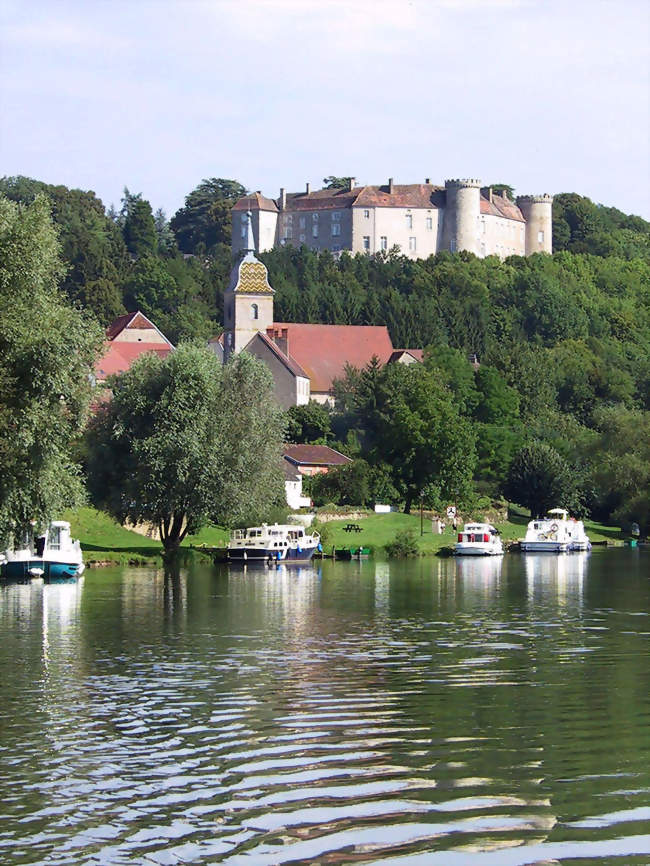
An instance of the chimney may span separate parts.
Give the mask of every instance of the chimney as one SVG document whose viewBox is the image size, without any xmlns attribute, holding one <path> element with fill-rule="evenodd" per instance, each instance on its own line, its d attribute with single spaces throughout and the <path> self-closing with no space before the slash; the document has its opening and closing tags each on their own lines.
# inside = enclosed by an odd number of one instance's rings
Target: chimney
<svg viewBox="0 0 650 866">
<path fill-rule="evenodd" d="M 425 178 L 425 183 L 426 185 L 430 185 L 430 178 Z"/>
<path fill-rule="evenodd" d="M 389 194 L 391 194 L 392 195 L 394 191 L 394 187 L 393 178 L 389 178 L 388 184 L 389 190 Z"/>
<path fill-rule="evenodd" d="M 280 188 L 279 205 L 279 210 L 286 210 L 286 192 L 285 188 Z"/>
<path fill-rule="evenodd" d="M 488 192 L 488 198 L 490 203 L 494 202 L 493 201 L 493 191 L 492 187 L 489 187 Z"/>
<path fill-rule="evenodd" d="M 289 353 L 288 348 L 288 328 L 284 328 L 276 330 L 275 335 L 275 342 L 279 349 L 280 349 L 287 357 Z"/>
<path fill-rule="evenodd" d="M 310 193 L 310 184 L 308 181 L 306 184 L 306 195 L 309 195 Z"/>
<path fill-rule="evenodd" d="M 348 190 L 351 191 L 354 189 L 356 182 L 356 178 L 352 177 L 349 178 L 348 186 Z"/>
<path fill-rule="evenodd" d="M 506 201 L 510 200 L 508 198 L 508 193 L 506 189 L 503 189 L 502 192 L 502 196 Z"/>
</svg>

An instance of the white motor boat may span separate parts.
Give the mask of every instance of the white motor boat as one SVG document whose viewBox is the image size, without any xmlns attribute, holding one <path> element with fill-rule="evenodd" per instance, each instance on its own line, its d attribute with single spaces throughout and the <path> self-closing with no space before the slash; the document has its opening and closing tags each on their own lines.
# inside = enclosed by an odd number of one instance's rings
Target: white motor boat
<svg viewBox="0 0 650 866">
<path fill-rule="evenodd" d="M 565 509 L 555 508 L 550 510 L 545 517 L 533 519 L 528 523 L 526 535 L 520 545 L 522 551 L 537 552 L 560 552 L 589 550 L 591 546 L 589 538 L 585 532 L 583 522 L 570 517 Z"/>
<path fill-rule="evenodd" d="M 4 552 L 0 568 L 2 576 L 11 579 L 34 577 L 43 577 L 50 579 L 79 577 L 84 570 L 83 556 L 79 541 L 71 538 L 70 523 L 56 520 L 50 522 L 46 532 L 33 538 L 31 531 L 19 544 Z"/>
<path fill-rule="evenodd" d="M 454 555 L 490 556 L 503 554 L 503 545 L 497 529 L 493 525 L 486 523 L 466 523 L 458 536 L 454 549 Z"/>
<path fill-rule="evenodd" d="M 249 562 L 253 561 L 270 562 L 305 562 L 311 559 L 317 549 L 321 549 L 320 536 L 317 532 L 307 534 L 304 527 L 299 525 L 281 525 L 276 523 L 272 525 L 263 524 L 259 526 L 233 531 L 228 546 L 228 560 L 232 562 Z"/>
</svg>

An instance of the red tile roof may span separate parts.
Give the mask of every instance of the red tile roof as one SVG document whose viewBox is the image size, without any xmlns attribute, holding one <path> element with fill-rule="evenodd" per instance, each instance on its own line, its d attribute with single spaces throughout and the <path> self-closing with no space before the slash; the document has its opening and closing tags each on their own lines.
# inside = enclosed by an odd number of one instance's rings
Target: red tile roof
<svg viewBox="0 0 650 866">
<path fill-rule="evenodd" d="M 288 353 L 303 369 L 310 380 L 312 392 L 329 392 L 335 379 L 343 378 L 346 364 L 359 368 L 364 367 L 375 355 L 383 365 L 388 361 L 393 351 L 393 346 L 386 326 L 326 325 L 316 324 L 282 323 L 272 323 L 275 329 L 288 329 Z"/>
<path fill-rule="evenodd" d="M 154 345 L 139 342 L 133 343 L 116 343 L 108 339 L 105 343 L 105 351 L 102 357 L 95 363 L 95 374 L 98 381 L 104 381 L 108 376 L 125 372 L 138 357 L 148 352 L 153 352 L 162 358 L 169 354 L 172 350 L 171 346 Z"/>
<path fill-rule="evenodd" d="M 525 222 L 524 218 L 518 206 L 513 202 L 503 196 L 493 193 L 492 202 L 482 194 L 480 200 L 480 213 L 487 214 L 509 219 Z"/>
<path fill-rule="evenodd" d="M 293 193 L 287 194 L 287 211 L 334 209 L 352 207 L 362 187 L 357 187 L 352 190 L 342 189 L 324 189 L 311 192 Z"/>
<path fill-rule="evenodd" d="M 278 212 L 278 207 L 274 201 L 256 192 L 240 198 L 233 207 L 234 211 L 260 210 Z"/>
<path fill-rule="evenodd" d="M 307 445 L 299 444 L 286 446 L 283 450 L 283 454 L 286 460 L 296 465 L 305 465 L 336 466 L 353 462 L 350 458 L 327 446 L 319 445 Z"/>
<path fill-rule="evenodd" d="M 389 359 L 388 363 L 393 363 L 399 360 L 403 355 L 407 354 L 413 357 L 417 361 L 422 362 L 423 358 L 423 349 L 395 349 L 390 358 Z"/>
<path fill-rule="evenodd" d="M 445 206 L 445 193 L 444 188 L 430 184 L 418 184 L 400 185 L 394 184 L 392 194 L 388 185 L 382 186 L 368 186 L 360 188 L 355 204 L 356 207 L 383 207 L 424 208 L 428 209 Z"/>
<path fill-rule="evenodd" d="M 106 330 L 106 335 L 108 340 L 113 340 L 123 331 L 128 328 L 143 329 L 150 329 L 157 332 L 170 346 L 172 345 L 157 327 L 143 314 L 139 311 L 128 313 L 117 318 L 110 324 Z"/>
</svg>

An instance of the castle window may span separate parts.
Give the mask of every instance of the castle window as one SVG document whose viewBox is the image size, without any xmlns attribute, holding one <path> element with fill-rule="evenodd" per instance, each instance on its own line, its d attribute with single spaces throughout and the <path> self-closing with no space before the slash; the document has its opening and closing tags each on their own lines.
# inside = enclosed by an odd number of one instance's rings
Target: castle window
<svg viewBox="0 0 650 866">
<path fill-rule="evenodd" d="M 247 233 L 247 229 L 246 224 L 243 224 L 241 227 L 241 237 L 244 238 L 245 238 Z"/>
<path fill-rule="evenodd" d="M 313 213 L 312 216 L 312 221 L 314 222 L 318 222 L 319 218 L 319 214 L 317 213 Z"/>
<path fill-rule="evenodd" d="M 543 243 L 544 241 L 544 232 L 542 231 L 538 231 L 538 241 L 539 243 Z"/>
<path fill-rule="evenodd" d="M 426 223 L 425 221 L 426 229 L 428 230 L 432 230 L 432 217 L 426 217 Z"/>
<path fill-rule="evenodd" d="M 340 252 L 341 248 L 339 244 L 334 244 L 332 247 L 332 251 L 335 252 Z"/>
<path fill-rule="evenodd" d="M 364 251 L 369 251 L 370 249 L 370 237 L 368 236 L 364 236 L 363 239 L 363 247 Z"/>
<path fill-rule="evenodd" d="M 485 234 L 486 234 L 486 224 L 485 220 L 482 220 L 482 233 Z"/>
<path fill-rule="evenodd" d="M 312 236 L 315 238 L 319 237 L 318 236 L 318 224 L 314 224 L 312 228 Z"/>
<path fill-rule="evenodd" d="M 299 224 L 300 228 L 305 228 L 306 222 L 304 215 L 299 218 Z"/>
<path fill-rule="evenodd" d="M 256 320 L 259 318 L 259 312 L 258 305 L 254 303 L 254 304 L 251 305 L 251 319 Z"/>
<path fill-rule="evenodd" d="M 380 249 L 386 251 L 388 248 L 387 236 L 381 236 L 380 239 Z"/>
<path fill-rule="evenodd" d="M 409 250 L 412 251 L 416 251 L 416 237 L 411 236 L 410 238 L 409 236 Z"/>
<path fill-rule="evenodd" d="M 285 217 L 287 225 L 288 224 L 292 224 L 292 222 L 293 218 L 291 214 L 289 214 Z"/>
<path fill-rule="evenodd" d="M 306 238 L 305 234 L 303 233 L 301 233 L 299 237 L 300 242 L 303 243 L 305 242 Z"/>
<path fill-rule="evenodd" d="M 331 217 L 332 221 L 340 221 L 341 217 L 341 213 L 337 211 L 336 211 L 332 213 Z"/>
<path fill-rule="evenodd" d="M 292 229 L 291 225 L 288 225 L 285 230 L 285 239 L 287 239 L 287 240 L 292 238 Z"/>
<path fill-rule="evenodd" d="M 450 250 L 451 252 L 455 252 L 457 248 L 456 239 L 452 238 L 450 242 Z"/>
<path fill-rule="evenodd" d="M 341 227 L 339 223 L 333 223 L 331 226 L 331 232 L 332 236 L 339 236 L 341 232 Z"/>
<path fill-rule="evenodd" d="M 364 218 L 369 219 L 370 217 L 370 213 L 369 209 L 365 209 L 364 212 Z"/>
<path fill-rule="evenodd" d="M 410 229 L 411 228 L 412 228 L 413 223 L 412 214 L 408 213 L 406 215 L 406 227 Z"/>
</svg>

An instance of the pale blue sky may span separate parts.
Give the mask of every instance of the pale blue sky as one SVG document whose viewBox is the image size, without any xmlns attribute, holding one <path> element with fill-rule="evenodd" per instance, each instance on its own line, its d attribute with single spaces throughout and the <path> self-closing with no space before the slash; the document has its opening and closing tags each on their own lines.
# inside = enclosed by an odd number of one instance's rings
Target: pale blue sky
<svg viewBox="0 0 650 866">
<path fill-rule="evenodd" d="M 118 203 L 125 185 L 172 215 L 203 177 L 231 177 L 275 197 L 281 186 L 296 192 L 309 180 L 315 189 L 328 174 L 353 174 L 360 183 L 443 181 L 450 177 L 478 177 L 487 182 L 509 182 L 521 193 L 576 191 L 596 201 L 650 218 L 649 140 L 650 96 L 649 74 L 650 2 L 643 0 L 290 0 L 0 0 L 0 174 L 23 174 L 54 183 L 95 190 L 105 204 Z"/>
</svg>

